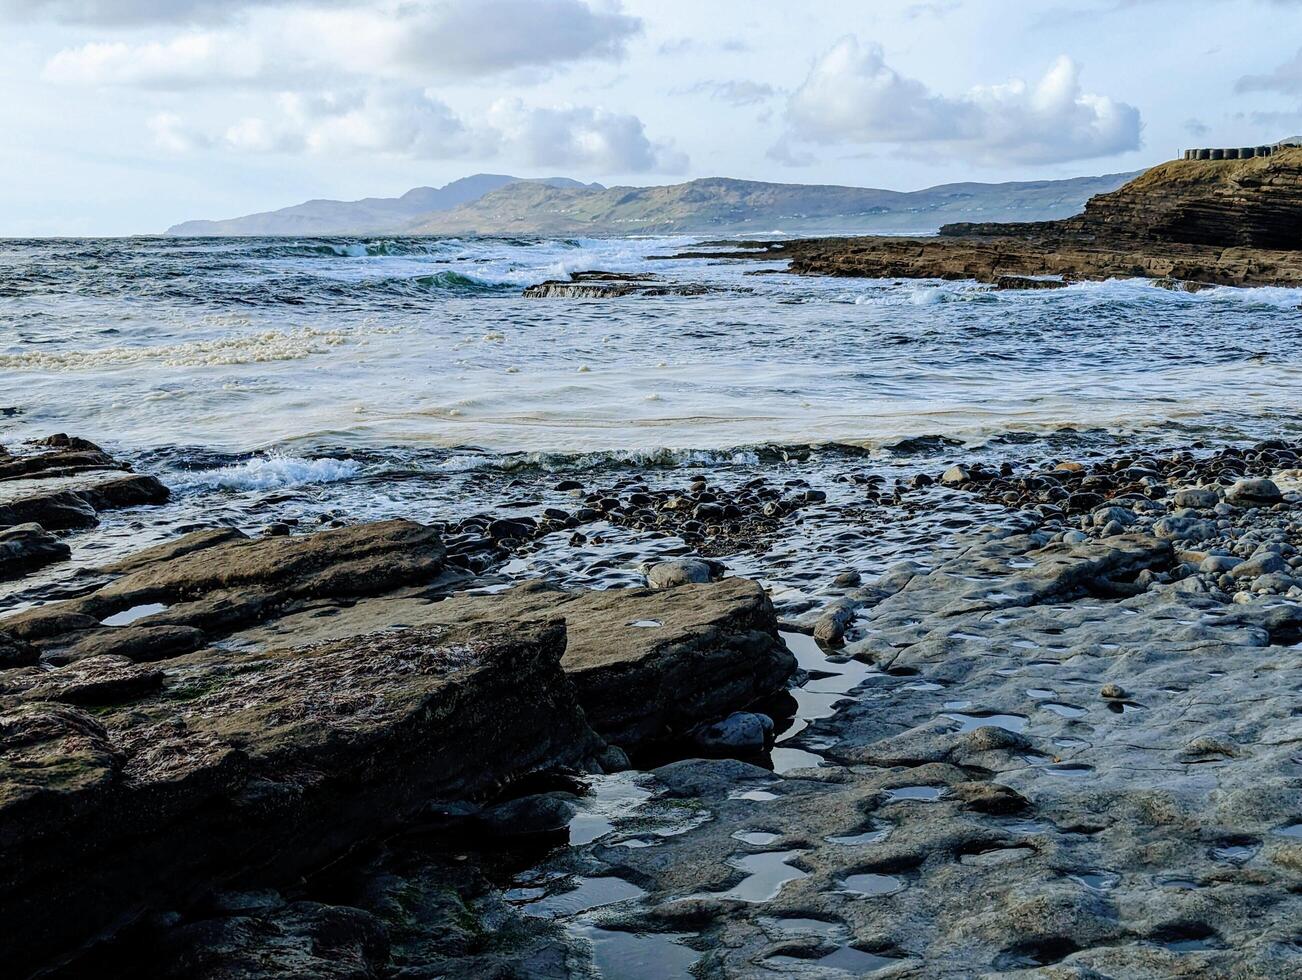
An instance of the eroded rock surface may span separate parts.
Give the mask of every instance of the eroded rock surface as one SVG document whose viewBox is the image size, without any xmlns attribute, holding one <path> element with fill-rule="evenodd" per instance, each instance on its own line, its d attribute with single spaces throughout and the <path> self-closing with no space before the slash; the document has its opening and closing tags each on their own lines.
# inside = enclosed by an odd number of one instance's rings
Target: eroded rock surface
<svg viewBox="0 0 1302 980">
<path fill-rule="evenodd" d="M 131 473 L 130 468 L 89 441 L 60 434 L 23 447 L 21 452 L 11 452 L 0 447 L 0 580 L 16 577 L 47 564 L 68 558 L 72 551 L 52 533 L 95 526 L 100 511 L 146 504 L 161 504 L 168 499 L 168 490 L 153 476 Z"/>
</svg>

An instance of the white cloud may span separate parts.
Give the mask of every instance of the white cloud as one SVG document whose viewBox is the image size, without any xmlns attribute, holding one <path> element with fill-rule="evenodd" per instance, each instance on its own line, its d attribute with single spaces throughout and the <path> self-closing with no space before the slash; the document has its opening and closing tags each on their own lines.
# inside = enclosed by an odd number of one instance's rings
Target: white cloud
<svg viewBox="0 0 1302 980">
<path fill-rule="evenodd" d="M 185 33 L 167 41 L 133 45 L 122 42 L 97 42 L 59 52 L 46 63 L 43 76 L 47 81 L 84 85 L 123 85 L 174 90 L 217 85 L 242 85 L 267 82 L 272 73 L 284 82 L 286 75 L 269 61 L 259 43 L 249 39 L 234 44 L 232 38 L 216 32 Z"/>
<path fill-rule="evenodd" d="M 452 0 L 423 8 L 406 8 L 400 23 L 401 35 L 395 47 L 395 56 L 407 63 L 447 77 L 473 77 L 526 67 L 539 67 L 591 58 L 613 59 L 622 56 L 627 42 L 642 30 L 639 19 L 617 12 L 600 12 L 581 0 Z"/>
<path fill-rule="evenodd" d="M 1138 148 L 1140 140 L 1140 114 L 1133 106 L 1081 90 L 1079 68 L 1069 57 L 1060 57 L 1034 85 L 1018 80 L 1000 85 L 977 87 L 957 98 L 933 93 L 922 82 L 902 75 L 887 65 L 881 48 L 847 35 L 817 60 L 804 82 L 790 97 L 787 107 L 787 139 L 817 144 L 896 144 L 959 156 L 984 164 L 1012 163 L 1041 164 L 1105 156 Z"/>
<path fill-rule="evenodd" d="M 742 107 L 763 103 L 778 94 L 778 90 L 769 84 L 745 80 L 704 80 L 693 85 L 685 91 L 692 94 L 707 94 L 712 98 L 737 107 Z"/>
<path fill-rule="evenodd" d="M 283 87 L 288 79 L 312 79 L 327 73 L 402 81 L 475 78 L 524 69 L 552 68 L 587 59 L 621 58 L 628 40 L 642 29 L 639 19 L 619 13 L 597 11 L 581 0 L 440 0 L 436 2 L 389 4 L 362 9 L 297 9 L 242 27 L 193 30 L 168 39 L 137 43 L 99 41 L 58 51 L 46 64 L 45 79 L 70 84 L 133 86 L 164 89 L 259 85 Z"/>
<path fill-rule="evenodd" d="M 1282 64 L 1269 73 L 1245 76 L 1236 81 L 1235 92 L 1242 93 L 1260 91 L 1272 91 L 1291 95 L 1302 94 L 1302 50 L 1299 50 L 1290 60 Z"/>
<path fill-rule="evenodd" d="M 319 6 L 351 4 L 356 0 L 0 0 L 0 17 L 16 20 L 47 20 L 61 23 L 109 26 L 132 26 L 154 23 L 208 23 L 228 20 L 257 7 L 265 8 L 283 5 L 303 5 L 309 3 Z"/>
<path fill-rule="evenodd" d="M 608 174 L 652 172 L 679 173 L 687 168 L 687 156 L 663 144 L 653 142 L 646 136 L 644 124 L 637 116 L 588 107 L 528 108 L 519 99 L 503 99 L 494 104 L 488 114 L 489 122 L 500 134 L 504 144 L 514 156 L 540 167 L 575 167 L 591 173 Z"/>
<path fill-rule="evenodd" d="M 676 173 L 686 168 L 686 156 L 648 138 L 638 117 L 590 107 L 529 107 L 517 99 L 498 100 L 480 123 L 470 124 L 428 92 L 403 88 L 310 95 L 283 93 L 266 112 L 206 131 L 169 112 L 156 115 L 149 122 L 157 147 L 172 154 L 216 148 L 244 154 L 312 154 L 336 157 L 389 155 L 423 160 L 487 159 L 499 156 L 528 166 L 570 168 L 597 175 L 653 172 Z"/>
</svg>

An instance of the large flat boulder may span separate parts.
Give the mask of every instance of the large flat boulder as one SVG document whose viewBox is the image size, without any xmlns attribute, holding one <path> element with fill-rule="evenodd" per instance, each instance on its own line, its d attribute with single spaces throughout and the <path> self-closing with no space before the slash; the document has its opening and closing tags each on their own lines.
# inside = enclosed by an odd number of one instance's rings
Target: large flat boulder
<svg viewBox="0 0 1302 980">
<path fill-rule="evenodd" d="M 420 596 L 382 597 L 330 610 L 315 608 L 230 637 L 230 642 L 253 646 L 313 642 L 381 628 L 387 624 L 474 624 L 497 620 L 564 619 L 568 638 L 563 667 L 575 686 L 589 722 L 608 741 L 630 751 L 658 742 L 674 740 L 702 722 L 714 720 L 783 690 L 797 665 L 778 637 L 775 613 L 763 587 L 748 579 L 728 578 L 718 582 L 686 585 L 664 590 L 639 588 L 596 591 L 567 591 L 533 582 L 489 595 L 463 595 L 438 601 Z"/>
<path fill-rule="evenodd" d="M 117 657 L 88 658 L 57 670 L 16 669 L 0 675 L 0 906 L 5 909 L 7 968 L 20 976 L 147 912 L 184 908 L 217 886 L 249 877 L 275 883 L 321 866 L 353 845 L 407 824 L 432 802 L 481 798 L 536 770 L 587 763 L 603 744 L 586 723 L 572 684 L 560 667 L 566 636 L 561 623 L 504 618 L 461 626 L 423 625 L 285 650 L 233 653 L 210 648 L 146 668 Z"/>
</svg>

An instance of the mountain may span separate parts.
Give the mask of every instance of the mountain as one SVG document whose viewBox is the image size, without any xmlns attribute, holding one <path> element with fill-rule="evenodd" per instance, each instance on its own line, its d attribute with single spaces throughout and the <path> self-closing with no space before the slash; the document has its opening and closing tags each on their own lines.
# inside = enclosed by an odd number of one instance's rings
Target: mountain
<svg viewBox="0 0 1302 980">
<path fill-rule="evenodd" d="M 373 233 L 392 233 L 417 219 L 473 202 L 490 192 L 521 181 L 518 177 L 493 174 L 476 174 L 450 183 L 441 188 L 417 187 L 396 198 L 368 198 L 356 201 L 313 200 L 282 209 L 222 220 L 190 220 L 167 229 L 167 235 L 197 237 L 240 236 L 309 236 Z M 548 178 L 531 182 L 569 189 L 586 188 L 580 182 L 565 178 Z M 596 189 L 602 185 L 585 185 Z"/>
<path fill-rule="evenodd" d="M 575 187 L 516 182 L 502 186 L 473 201 L 410 221 L 403 230 L 410 234 L 449 235 L 534 235 L 741 234 L 851 232 L 931 232 L 954 221 L 1044 221 L 1078 214 L 1091 196 L 1115 190 L 1137 175 L 1133 173 L 1059 180 L 992 184 L 956 183 L 910 192 L 827 185 L 794 185 L 709 177 L 675 185 L 648 187 Z"/>
</svg>

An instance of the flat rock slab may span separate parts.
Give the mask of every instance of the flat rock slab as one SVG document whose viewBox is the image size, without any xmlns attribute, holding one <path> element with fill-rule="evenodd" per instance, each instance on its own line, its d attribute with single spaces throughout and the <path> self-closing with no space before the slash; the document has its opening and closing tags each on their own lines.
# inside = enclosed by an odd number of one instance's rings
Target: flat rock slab
<svg viewBox="0 0 1302 980">
<path fill-rule="evenodd" d="M 587 724 L 560 662 L 566 646 L 563 626 L 510 619 L 456 626 L 425 625 L 283 651 L 231 653 L 209 649 L 170 660 L 162 668 L 142 667 L 120 657 L 90 657 L 60 671 L 6 671 L 0 707 L 0 907 L 5 908 L 7 968 L 20 975 L 145 911 L 183 907 L 222 882 L 256 870 L 262 880 L 275 882 L 320 866 L 356 842 L 384 835 L 435 801 L 480 798 L 535 770 L 586 763 L 603 745 Z"/>
<path fill-rule="evenodd" d="M 373 596 L 406 586 L 429 585 L 444 575 L 446 553 L 437 531 L 411 521 L 395 520 L 328 530 L 301 536 L 252 539 L 228 529 L 195 532 L 139 553 L 105 571 L 121 576 L 86 596 L 40 607 L 0 620 L 0 635 L 33 644 L 48 663 L 65 663 L 86 656 L 114 654 L 141 661 L 158 660 L 193 650 L 209 641 L 292 612 L 313 602 Z"/>
<path fill-rule="evenodd" d="M 775 615 L 764 590 L 754 581 L 733 578 L 710 584 L 688 585 L 666 590 L 634 589 L 570 592 L 529 584 L 491 595 L 463 596 L 437 601 L 419 597 L 378 598 L 343 608 L 317 607 L 258 629 L 232 635 L 232 644 L 264 645 L 301 642 L 364 632 L 392 623 L 474 623 L 502 619 L 553 619 L 565 621 L 568 637 L 563 666 L 576 687 L 590 724 L 607 740 L 630 751 L 647 744 L 679 737 L 701 722 L 716 719 L 782 690 L 795 670 L 795 660 L 778 639 Z"/>
</svg>

